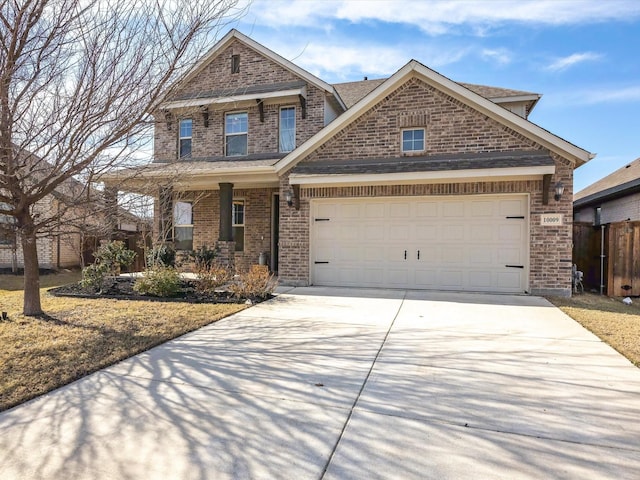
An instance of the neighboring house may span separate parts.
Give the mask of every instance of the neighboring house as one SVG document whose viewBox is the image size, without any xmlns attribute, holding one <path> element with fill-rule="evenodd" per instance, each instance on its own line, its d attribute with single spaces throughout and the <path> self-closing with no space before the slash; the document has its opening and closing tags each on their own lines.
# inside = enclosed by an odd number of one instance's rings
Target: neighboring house
<svg viewBox="0 0 640 480">
<path fill-rule="evenodd" d="M 527 92 L 457 83 L 413 60 L 389 78 L 330 85 L 233 29 L 177 83 L 155 112 L 155 147 L 153 164 L 112 174 L 104 179 L 109 186 L 157 197 L 156 227 L 164 240 L 173 240 L 179 250 L 217 245 L 220 259 L 246 269 L 267 252 L 271 269 L 278 272 L 280 284 L 402 288 L 569 295 L 571 291 L 571 233 L 573 170 L 594 156 L 526 120 L 541 95 Z M 554 186 L 565 188 L 555 201 Z"/>
<path fill-rule="evenodd" d="M 585 274 L 585 283 L 612 296 L 640 295 L 640 264 L 637 259 L 640 258 L 640 157 L 609 175 L 597 181 L 574 195 L 574 261 Z"/>
<path fill-rule="evenodd" d="M 116 208 L 117 214 L 107 218 L 107 212 L 111 210 L 105 207 L 101 192 L 93 192 L 96 201 L 76 205 L 78 197 L 86 197 L 87 187 L 77 180 L 71 178 L 61 183 L 54 191 L 36 203 L 33 208 L 33 212 L 39 220 L 54 219 L 47 228 L 40 231 L 37 240 L 38 261 L 41 269 L 48 270 L 57 270 L 63 268 L 72 268 L 93 262 L 93 253 L 101 241 L 113 237 L 126 241 L 130 247 L 136 245 L 146 227 L 143 221 L 123 208 Z M 15 271 L 24 267 L 23 251 L 19 236 L 12 227 L 14 219 L 5 215 L 0 215 L 0 269 Z M 47 164 L 41 159 L 29 154 L 26 158 L 33 157 L 38 165 L 38 169 L 32 169 L 30 174 L 35 176 L 34 170 L 42 172 Z M 143 268 L 143 262 L 139 262 L 139 269 Z M 106 228 L 109 221 L 113 228 Z"/>
</svg>

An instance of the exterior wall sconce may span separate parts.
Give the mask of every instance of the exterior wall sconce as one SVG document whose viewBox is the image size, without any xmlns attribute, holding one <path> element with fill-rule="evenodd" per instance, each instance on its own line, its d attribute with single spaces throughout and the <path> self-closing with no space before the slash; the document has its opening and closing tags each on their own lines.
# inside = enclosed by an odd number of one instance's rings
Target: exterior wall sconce
<svg viewBox="0 0 640 480">
<path fill-rule="evenodd" d="M 300 207 L 299 202 L 299 185 L 293 185 L 290 190 L 285 192 L 285 200 L 288 207 L 294 207 L 298 211 Z"/>
<path fill-rule="evenodd" d="M 171 126 L 173 119 L 170 110 L 166 109 L 162 110 L 162 112 L 163 112 L 167 130 L 171 130 Z"/>
<path fill-rule="evenodd" d="M 554 189 L 554 199 L 555 201 L 559 201 L 562 196 L 564 192 L 564 188 L 565 188 L 562 182 L 558 181 L 555 186 Z"/>
</svg>

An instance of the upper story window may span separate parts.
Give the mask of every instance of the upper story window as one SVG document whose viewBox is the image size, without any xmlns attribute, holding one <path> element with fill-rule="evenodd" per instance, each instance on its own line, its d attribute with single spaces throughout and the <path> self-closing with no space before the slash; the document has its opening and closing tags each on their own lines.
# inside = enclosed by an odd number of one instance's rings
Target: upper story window
<svg viewBox="0 0 640 480">
<path fill-rule="evenodd" d="M 232 209 L 232 221 L 233 239 L 235 243 L 235 251 L 244 252 L 244 240 L 245 218 L 245 204 L 244 200 L 238 199 L 234 199 Z"/>
<path fill-rule="evenodd" d="M 192 119 L 183 119 L 179 121 L 179 158 L 190 158 L 192 150 Z"/>
<path fill-rule="evenodd" d="M 247 155 L 248 135 L 247 137 L 248 127 L 248 115 L 245 111 L 241 113 L 230 113 L 225 115 L 225 152 L 226 156 L 242 156 Z"/>
<path fill-rule="evenodd" d="M 295 107 L 282 107 L 280 110 L 279 152 L 290 152 L 295 149 L 295 137 L 296 133 L 295 122 L 295 118 L 296 114 Z"/>
<path fill-rule="evenodd" d="M 402 131 L 402 152 L 417 152 L 425 150 L 425 128 L 419 128 L 417 129 L 406 129 Z"/>
<path fill-rule="evenodd" d="M 235 54 L 231 56 L 231 74 L 235 74 L 240 72 L 240 56 L 239 54 Z"/>
<path fill-rule="evenodd" d="M 193 206 L 191 202 L 184 202 L 180 201 L 174 203 L 174 244 L 176 250 L 193 250 L 193 213 L 192 215 Z"/>
</svg>

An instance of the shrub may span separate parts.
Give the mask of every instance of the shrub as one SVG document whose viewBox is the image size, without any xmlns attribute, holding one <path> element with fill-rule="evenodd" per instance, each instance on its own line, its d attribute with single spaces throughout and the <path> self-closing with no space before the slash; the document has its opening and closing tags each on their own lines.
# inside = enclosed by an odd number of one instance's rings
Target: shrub
<svg viewBox="0 0 640 480">
<path fill-rule="evenodd" d="M 174 267 L 176 260 L 176 252 L 174 248 L 171 244 L 159 244 L 161 245 L 156 245 L 148 252 L 146 260 L 147 262 L 147 267 L 152 269 L 156 267 Z"/>
<path fill-rule="evenodd" d="M 105 264 L 96 263 L 85 267 L 82 271 L 82 277 L 80 284 L 83 288 L 90 289 L 97 292 L 102 290 L 104 282 L 104 278 L 107 273 L 107 268 Z"/>
<path fill-rule="evenodd" d="M 199 269 L 197 273 L 197 281 L 195 289 L 198 293 L 206 294 L 210 294 L 214 293 L 216 289 L 230 282 L 233 277 L 233 273 L 231 269 L 225 266 L 218 264 L 214 264 L 207 268 Z"/>
<path fill-rule="evenodd" d="M 180 289 L 181 281 L 179 273 L 173 267 L 158 267 L 146 271 L 144 276 L 137 279 L 133 287 L 134 291 L 144 295 L 150 295 L 160 297 L 169 297 L 176 296 Z"/>
<path fill-rule="evenodd" d="M 111 241 L 100 246 L 94 254 L 95 259 L 95 263 L 84 268 L 82 272 L 82 279 L 80 283 L 83 288 L 89 288 L 99 292 L 105 288 L 105 279 L 107 276 L 114 277 L 118 275 L 122 267 L 129 267 L 134 261 L 136 254 L 134 251 L 127 249 L 122 241 Z"/>
<path fill-rule="evenodd" d="M 198 271 L 210 269 L 214 264 L 215 258 L 217 253 L 216 250 L 205 245 L 201 245 L 198 249 L 185 252 L 185 257 L 193 261 Z"/>
<path fill-rule="evenodd" d="M 277 279 L 274 274 L 270 274 L 267 268 L 262 266 L 254 266 L 247 272 L 243 273 L 239 273 L 236 279 L 229 287 L 234 296 L 238 298 L 257 299 L 265 299 L 273 292 L 277 285 Z"/>
</svg>

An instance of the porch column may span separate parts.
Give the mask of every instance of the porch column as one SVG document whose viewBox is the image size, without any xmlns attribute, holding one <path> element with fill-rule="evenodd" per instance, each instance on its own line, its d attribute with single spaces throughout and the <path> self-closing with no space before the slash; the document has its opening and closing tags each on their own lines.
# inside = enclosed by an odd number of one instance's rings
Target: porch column
<svg viewBox="0 0 640 480">
<path fill-rule="evenodd" d="M 233 189 L 233 184 L 229 183 L 220 183 L 219 186 L 220 208 L 219 231 L 219 241 L 233 241 L 232 220 Z"/>
<path fill-rule="evenodd" d="M 218 261 L 222 264 L 231 267 L 234 265 L 235 250 L 235 243 L 233 240 L 233 220 L 232 216 L 233 212 L 233 184 L 229 183 L 219 183 L 220 214 L 219 221 L 219 239 L 217 243 Z"/>
</svg>

